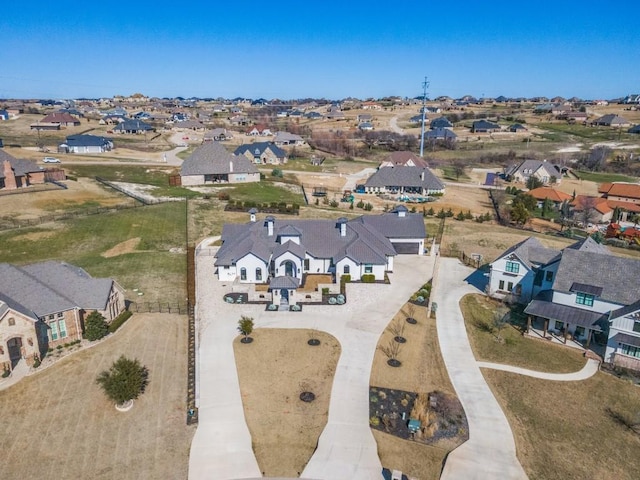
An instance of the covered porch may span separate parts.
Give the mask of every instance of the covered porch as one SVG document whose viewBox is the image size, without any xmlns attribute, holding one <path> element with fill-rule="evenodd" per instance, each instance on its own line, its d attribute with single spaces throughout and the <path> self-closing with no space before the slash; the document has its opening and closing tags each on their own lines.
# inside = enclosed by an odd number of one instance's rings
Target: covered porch
<svg viewBox="0 0 640 480">
<path fill-rule="evenodd" d="M 554 303 L 545 299 L 536 298 L 529 303 L 523 312 L 527 315 L 527 323 L 526 334 L 536 336 L 569 346 L 585 349 L 594 349 L 595 344 L 594 339 L 595 335 L 603 332 L 603 321 L 607 320 L 602 313 L 585 310 L 565 305 Z"/>
</svg>

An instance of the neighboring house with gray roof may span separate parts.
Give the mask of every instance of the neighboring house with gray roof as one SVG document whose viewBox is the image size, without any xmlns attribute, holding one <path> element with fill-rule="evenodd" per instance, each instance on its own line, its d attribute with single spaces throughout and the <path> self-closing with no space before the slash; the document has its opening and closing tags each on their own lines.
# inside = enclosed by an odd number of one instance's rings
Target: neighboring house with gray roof
<svg viewBox="0 0 640 480">
<path fill-rule="evenodd" d="M 49 349 L 74 340 L 81 340 L 86 316 L 96 310 L 110 322 L 125 309 L 124 291 L 114 280 L 105 278 L 93 279 L 84 269 L 62 262 L 49 261 L 20 267 L 5 263 L 0 264 L 0 367 L 13 368 L 20 359 L 25 358 L 30 365 L 34 360 L 34 355 L 41 359 Z"/>
<path fill-rule="evenodd" d="M 433 174 L 429 168 L 425 168 L 408 166 L 392 166 L 378 169 L 365 183 L 365 189 L 366 193 L 382 194 L 411 194 L 422 195 L 443 194 L 445 188 L 443 183 Z"/>
<path fill-rule="evenodd" d="M 250 210 L 250 223 L 224 225 L 221 238 L 222 244 L 216 254 L 216 273 L 220 281 L 232 281 L 244 284 L 268 284 L 271 301 L 276 304 L 286 304 L 307 301 L 303 292 L 297 292 L 297 287 L 303 285 L 307 275 L 331 275 L 333 285 L 339 285 L 341 276 L 348 275 L 351 281 L 359 281 L 367 274 L 377 281 L 383 281 L 387 272 L 393 271 L 393 259 L 398 253 L 419 254 L 424 253 L 425 226 L 421 214 L 410 214 L 404 206 L 399 206 L 391 212 L 380 215 L 364 216 L 351 220 L 340 218 L 336 220 L 282 220 L 269 216 L 258 222 L 255 209 Z"/>
<path fill-rule="evenodd" d="M 100 136 L 85 134 L 73 135 L 67 137 L 65 142 L 59 145 L 58 150 L 67 153 L 102 153 L 113 150 L 114 146 L 112 139 Z"/>
<path fill-rule="evenodd" d="M 246 157 L 233 155 L 227 151 L 223 145 L 216 141 L 203 143 L 183 162 L 181 169 L 181 185 L 186 186 L 192 186 L 219 183 L 236 183 L 259 182 L 260 174 L 257 168 Z"/>
<path fill-rule="evenodd" d="M 526 184 L 530 177 L 534 176 L 545 185 L 554 184 L 560 184 L 562 176 L 562 168 L 544 160 L 542 161 L 529 159 L 505 168 L 504 173 L 508 181 L 514 181 L 520 183 Z"/>
<path fill-rule="evenodd" d="M 301 146 L 305 144 L 304 139 L 299 135 L 288 132 L 282 131 L 278 131 L 275 135 L 273 142 L 276 146 Z"/>
<path fill-rule="evenodd" d="M 606 114 L 592 121 L 592 125 L 597 126 L 622 127 L 627 127 L 631 125 L 629 121 L 617 115 L 613 114 Z"/>
<path fill-rule="evenodd" d="M 492 262 L 487 293 L 491 296 L 501 298 L 510 295 L 511 300 L 526 305 L 524 311 L 528 316 L 529 327 L 536 322 L 542 325 L 544 338 L 549 333 L 560 336 L 566 342 L 570 337 L 588 348 L 595 333 L 608 333 L 608 342 L 604 361 L 640 370 L 640 276 L 636 274 L 640 269 L 640 260 L 613 255 L 607 247 L 599 244 L 589 237 L 560 251 L 546 248 L 533 236 L 509 249 Z"/>
<path fill-rule="evenodd" d="M 146 132 L 154 132 L 156 128 L 140 120 L 126 119 L 117 125 L 113 128 L 113 132 L 117 133 L 126 134 L 143 134 Z"/>
<path fill-rule="evenodd" d="M 287 153 L 272 142 L 255 142 L 253 143 L 245 144 L 238 146 L 233 153 L 238 156 L 244 156 L 253 163 L 266 165 L 267 164 L 278 165 L 287 163 Z"/>
</svg>

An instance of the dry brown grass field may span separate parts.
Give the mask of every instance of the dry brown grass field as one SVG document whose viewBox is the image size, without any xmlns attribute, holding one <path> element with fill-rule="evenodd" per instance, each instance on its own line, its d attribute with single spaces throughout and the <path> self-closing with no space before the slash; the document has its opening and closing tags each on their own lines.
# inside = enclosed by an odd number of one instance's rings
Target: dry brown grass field
<svg viewBox="0 0 640 480">
<path fill-rule="evenodd" d="M 335 370 L 340 354 L 340 346 L 338 340 L 326 333 L 300 329 L 256 329 L 252 334 L 254 341 L 249 344 L 240 343 L 240 337 L 233 343 L 245 416 L 252 438 L 253 448 L 261 471 L 267 477 L 298 477 L 314 452 L 319 437 L 327 421 L 330 396 Z M 315 401 L 307 403 L 300 400 L 299 395 L 304 391 L 312 391 L 316 396 Z M 317 346 L 310 346 L 307 342 L 312 336 L 322 343 Z"/>
<path fill-rule="evenodd" d="M 115 334 L 93 347 L 65 357 L 52 366 L 0 392 L 0 450 L 2 454 L 0 478 L 20 480 L 36 478 L 81 479 L 186 479 L 190 444 L 195 428 L 186 426 L 186 378 L 187 316 L 160 314 L 136 314 Z M 95 377 L 121 355 L 136 358 L 150 370 L 149 385 L 128 413 L 118 413 L 95 382 Z"/>
</svg>

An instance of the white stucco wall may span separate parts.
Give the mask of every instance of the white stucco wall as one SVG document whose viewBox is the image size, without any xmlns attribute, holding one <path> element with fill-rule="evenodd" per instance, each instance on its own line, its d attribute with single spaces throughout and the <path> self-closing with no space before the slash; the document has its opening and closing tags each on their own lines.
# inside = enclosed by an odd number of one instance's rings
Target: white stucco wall
<svg viewBox="0 0 640 480">
<path fill-rule="evenodd" d="M 241 283 L 264 283 L 268 277 L 268 272 L 266 263 L 263 260 L 252 254 L 247 254 L 236 262 L 236 277 L 239 278 Z M 256 268 L 262 268 L 262 280 L 256 280 Z M 246 268 L 246 280 L 241 280 L 241 274 L 242 268 Z"/>
<path fill-rule="evenodd" d="M 295 265 L 296 271 L 293 273 L 295 277 L 300 278 L 302 277 L 302 271 L 303 263 L 300 258 L 299 258 L 290 252 L 286 252 L 281 255 L 272 259 L 274 260 L 275 268 L 274 276 L 285 276 L 285 262 L 290 261 Z"/>
<path fill-rule="evenodd" d="M 181 182 L 182 186 L 194 186 L 201 185 L 205 184 L 204 177 L 204 175 L 188 175 L 186 176 L 181 176 Z"/>
</svg>

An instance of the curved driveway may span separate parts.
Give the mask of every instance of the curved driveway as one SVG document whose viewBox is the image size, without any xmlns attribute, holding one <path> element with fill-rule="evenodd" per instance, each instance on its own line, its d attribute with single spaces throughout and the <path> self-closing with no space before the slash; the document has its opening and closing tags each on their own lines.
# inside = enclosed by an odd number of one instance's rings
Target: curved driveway
<svg viewBox="0 0 640 480">
<path fill-rule="evenodd" d="M 466 413 L 469 426 L 469 440 L 448 455 L 441 477 L 444 480 L 526 479 L 527 477 L 516 456 L 515 442 L 507 419 L 484 379 L 471 349 L 459 305 L 460 300 L 466 293 L 480 293 L 477 289 L 466 283 L 465 279 L 474 271 L 461 264 L 457 259 L 439 258 L 432 300 L 438 304 L 437 315 L 437 325 L 438 337 L 443 358 L 452 383 Z"/>
<path fill-rule="evenodd" d="M 328 332 L 337 338 L 341 345 L 341 355 L 337 365 L 331 395 L 327 424 L 319 439 L 317 449 L 302 473 L 302 478 L 326 479 L 379 480 L 382 468 L 377 452 L 377 446 L 369 426 L 369 383 L 371 366 L 379 337 L 391 319 L 417 289 L 430 278 L 434 257 L 396 256 L 390 285 L 368 284 L 347 284 L 347 304 L 343 306 L 305 306 L 302 313 L 280 312 L 266 312 L 263 305 L 227 305 L 222 300 L 223 292 L 231 290 L 230 282 L 218 282 L 214 275 L 214 248 L 202 248 L 196 258 L 198 345 L 198 390 L 199 424 L 191 446 L 189 476 L 190 480 L 211 479 L 222 480 L 260 477 L 261 473 L 251 447 L 251 438 L 245 421 L 234 358 L 232 343 L 237 334 L 237 322 L 241 313 L 254 317 L 256 327 L 289 328 L 313 328 Z"/>
</svg>

